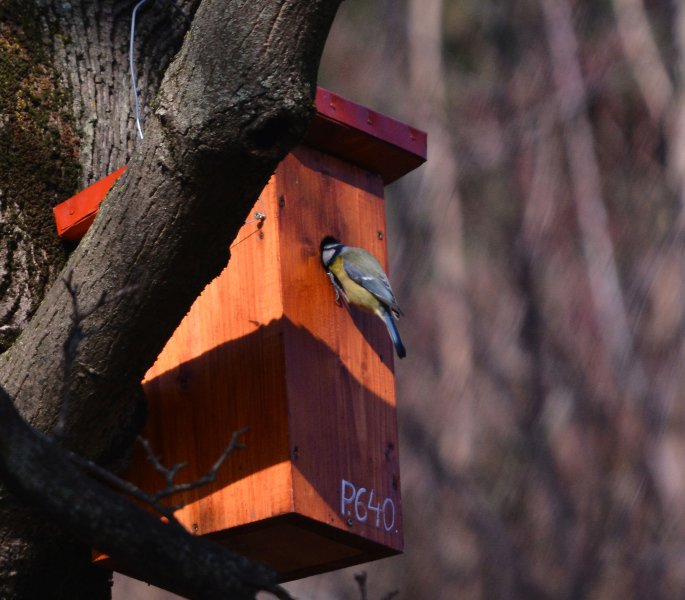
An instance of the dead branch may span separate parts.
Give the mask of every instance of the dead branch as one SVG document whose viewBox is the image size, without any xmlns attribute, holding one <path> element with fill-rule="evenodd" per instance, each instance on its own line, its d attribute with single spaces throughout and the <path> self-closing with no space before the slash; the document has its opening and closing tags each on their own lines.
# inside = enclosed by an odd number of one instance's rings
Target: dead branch
<svg viewBox="0 0 685 600">
<path fill-rule="evenodd" d="M 188 463 L 179 463 L 169 467 L 164 467 L 152 450 L 148 440 L 139 436 L 139 441 L 143 446 L 149 460 L 166 479 L 166 487 L 153 493 L 149 493 L 94 462 L 75 453 L 67 451 L 67 455 L 72 462 L 110 486 L 114 487 L 142 503 L 146 504 L 173 526 L 183 528 L 176 518 L 174 513 L 185 505 L 177 504 L 169 506 L 161 503 L 162 499 L 177 493 L 188 491 L 209 484 L 215 480 L 219 469 L 230 455 L 237 449 L 247 447 L 243 444 L 238 442 L 239 437 L 246 433 L 249 428 L 244 428 L 234 432 L 228 445 L 207 473 L 194 481 L 175 485 L 174 480 L 179 471 Z"/>
<path fill-rule="evenodd" d="M 187 466 L 187 463 L 178 463 L 170 467 L 165 467 L 154 453 L 147 439 L 139 436 L 138 439 L 145 451 L 148 461 L 165 477 L 166 487 L 152 494 L 145 494 L 148 498 L 147 502 L 157 510 L 161 506 L 158 501 L 175 494 L 191 490 L 213 482 L 216 478 L 218 471 L 231 453 L 238 449 L 247 448 L 237 440 L 248 431 L 247 427 L 234 432 L 228 444 L 222 453 L 205 475 L 191 482 L 180 484 L 173 483 L 179 471 Z M 172 510 L 178 510 L 183 505 L 173 505 Z"/>
</svg>

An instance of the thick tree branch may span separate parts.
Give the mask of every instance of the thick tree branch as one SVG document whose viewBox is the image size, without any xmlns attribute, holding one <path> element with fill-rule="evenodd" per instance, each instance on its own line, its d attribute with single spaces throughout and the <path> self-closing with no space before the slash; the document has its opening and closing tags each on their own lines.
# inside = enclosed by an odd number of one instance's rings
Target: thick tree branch
<svg viewBox="0 0 685 600">
<path fill-rule="evenodd" d="M 101 207 L 100 215 L 66 265 L 86 304 L 136 283 L 136 293 L 115 298 L 89 319 L 98 336 L 85 336 L 78 357 L 86 375 L 76 373 L 69 394 L 72 418 L 65 426 L 64 439 L 72 448 L 93 458 L 105 456 L 112 443 L 112 431 L 119 431 L 132 419 L 132 398 L 144 374 L 198 293 L 226 264 L 230 244 L 256 197 L 282 156 L 300 140 L 312 114 L 318 61 L 339 0 L 233 1 L 205 0 L 199 7 L 179 55 L 170 66 L 158 96 L 155 112 L 145 123 L 146 134 L 125 175 Z M 16 344 L 0 358 L 0 380 L 30 424 L 42 431 L 52 430 L 59 414 L 59 399 L 53 391 L 62 387 L 62 347 L 68 335 L 71 297 L 61 284 L 54 286 Z"/>
<path fill-rule="evenodd" d="M 76 369 L 76 364 L 79 348 L 86 334 L 84 322 L 107 302 L 122 295 L 132 293 L 133 287 L 117 291 L 112 298 L 108 298 L 106 291 L 89 307 L 84 310 L 79 301 L 79 287 L 72 284 L 72 272 L 68 272 L 62 281 L 71 299 L 72 309 L 67 337 L 64 343 L 63 382 L 61 405 L 56 426 L 51 433 L 56 437 L 61 438 L 68 418 L 70 405 L 69 398 L 71 388 L 74 382 L 74 376 Z"/>
<path fill-rule="evenodd" d="M 253 599 L 257 591 L 266 590 L 281 598 L 290 598 L 277 584 L 275 574 L 267 568 L 232 553 L 208 539 L 192 536 L 180 528 L 166 525 L 153 516 L 82 473 L 52 440 L 32 430 L 19 416 L 5 390 L 0 387 L 0 475 L 15 494 L 44 511 L 88 544 L 101 550 L 132 572 L 144 572 L 147 581 L 188 597 Z"/>
<path fill-rule="evenodd" d="M 134 437 L 140 414 L 140 381 L 199 292 L 227 263 L 230 245 L 256 197 L 282 157 L 302 138 L 312 113 L 318 60 L 340 0 L 207 0 L 181 3 L 198 7 L 180 53 L 171 65 L 145 121 L 145 140 L 136 147 L 127 172 L 102 205 L 98 217 L 21 335 L 0 358 L 0 384 L 35 431 L 55 431 L 64 397 L 69 399 L 68 417 L 61 427 L 61 441 L 73 451 L 104 464 L 115 458 Z M 257 573 L 248 561 L 226 561 L 227 553 L 216 546 L 191 538 L 137 512 L 98 483 L 85 487 L 81 474 L 42 439 L 38 439 L 10 413 L 9 402 L 3 392 L 1 435 L 5 477 L 21 500 L 0 486 L 1 535 L 11 551 L 0 553 L 0 595 L 8 597 L 44 597 L 48 585 L 58 598 L 105 597 L 104 578 L 91 567 L 86 545 L 80 546 L 70 535 L 101 548 L 123 564 L 142 567 L 141 559 L 155 553 L 155 560 L 142 574 L 145 579 L 187 594 L 199 562 L 208 591 L 190 593 L 195 597 L 227 597 L 250 597 L 265 579 L 238 579 L 238 572 Z M 97 156 L 81 159 L 89 179 L 89 163 L 96 173 L 122 157 L 127 143 L 120 138 L 128 113 L 119 88 L 117 110 L 112 113 L 111 88 L 123 80 L 120 37 L 123 9 L 130 15 L 131 3 L 74 1 L 47 3 L 40 16 L 54 46 L 53 56 L 78 95 L 73 108 L 87 139 L 83 151 L 97 146 Z M 65 350 L 71 330 L 72 297 L 60 280 L 69 272 L 82 306 L 94 306 L 104 297 L 109 300 L 83 323 L 77 360 L 63 395 Z M 168 28 L 147 28 L 144 49 L 157 47 L 154 36 L 168 36 Z M 25 504 L 29 503 L 49 512 L 55 520 L 45 521 Z M 243 591 L 225 594 L 229 575 Z M 155 89 L 144 76 L 150 72 L 141 68 L 142 88 Z M 71 582 L 76 580 L 84 595 L 74 595 Z M 117 294 L 135 284 L 135 293 Z"/>
</svg>

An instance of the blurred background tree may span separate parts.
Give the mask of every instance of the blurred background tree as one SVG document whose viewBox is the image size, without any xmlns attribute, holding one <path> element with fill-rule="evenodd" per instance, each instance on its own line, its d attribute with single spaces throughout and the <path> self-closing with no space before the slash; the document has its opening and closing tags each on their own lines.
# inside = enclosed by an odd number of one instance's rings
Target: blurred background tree
<svg viewBox="0 0 685 600">
<path fill-rule="evenodd" d="M 290 584 L 289 588 L 300 598 L 359 598 L 353 574 L 367 569 L 370 599 L 397 589 L 405 599 L 530 598 L 681 598 L 685 592 L 685 187 L 685 4 L 666 0 L 347 0 L 341 7 L 324 56 L 319 84 L 429 132 L 429 163 L 388 189 L 390 276 L 406 316 L 400 324 L 409 358 L 396 364 L 401 437 L 401 455 L 406 551 L 403 556 Z"/>
</svg>

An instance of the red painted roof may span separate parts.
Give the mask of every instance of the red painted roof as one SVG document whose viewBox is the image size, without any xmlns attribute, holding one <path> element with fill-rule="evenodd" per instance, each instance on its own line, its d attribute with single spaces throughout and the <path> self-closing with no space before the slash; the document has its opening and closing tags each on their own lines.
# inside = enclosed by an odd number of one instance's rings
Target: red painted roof
<svg viewBox="0 0 685 600">
<path fill-rule="evenodd" d="M 427 134 L 422 131 L 319 87 L 316 97 L 317 114 L 305 136 L 304 143 L 380 174 L 386 184 L 390 183 L 419 166 L 427 159 Z"/>
<path fill-rule="evenodd" d="M 346 99 L 322 88 L 318 88 L 316 96 L 317 113 L 302 143 L 381 175 L 384 182 L 388 184 L 421 165 L 427 158 L 427 137 L 426 133 L 382 114 Z M 77 241 L 83 236 L 94 219 L 100 203 L 127 167 L 122 167 L 55 207 L 53 211 L 59 236 L 65 239 Z"/>
</svg>

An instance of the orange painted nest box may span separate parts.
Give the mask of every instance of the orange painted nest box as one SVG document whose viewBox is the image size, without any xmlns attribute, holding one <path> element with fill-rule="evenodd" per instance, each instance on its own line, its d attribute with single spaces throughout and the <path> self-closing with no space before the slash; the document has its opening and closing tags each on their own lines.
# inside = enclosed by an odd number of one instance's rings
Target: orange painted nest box
<svg viewBox="0 0 685 600">
<path fill-rule="evenodd" d="M 393 359 L 393 348 L 382 322 L 373 316 L 336 307 L 332 288 L 320 264 L 319 243 L 329 233 L 351 245 L 366 247 L 386 266 L 384 186 L 420 165 L 426 158 L 426 134 L 322 89 L 317 90 L 317 114 L 302 145 L 284 158 L 253 209 L 266 214 L 266 220 L 245 223 L 233 244 L 229 265 L 201 294 L 143 380 L 150 408 L 145 435 L 164 464 L 189 463 L 184 476 L 191 481 L 203 475 L 224 449 L 233 432 L 247 426 L 250 431 L 241 439 L 248 447 L 229 456 L 214 483 L 177 495 L 171 501 L 185 504 L 175 515 L 193 533 L 211 536 L 233 550 L 273 566 L 284 581 L 392 555 L 402 551 L 403 540 Z M 120 170 L 54 209 L 59 233 L 67 239 L 80 239 Z M 141 453 L 135 456 L 128 477 L 148 492 L 164 487 L 163 480 Z"/>
</svg>

